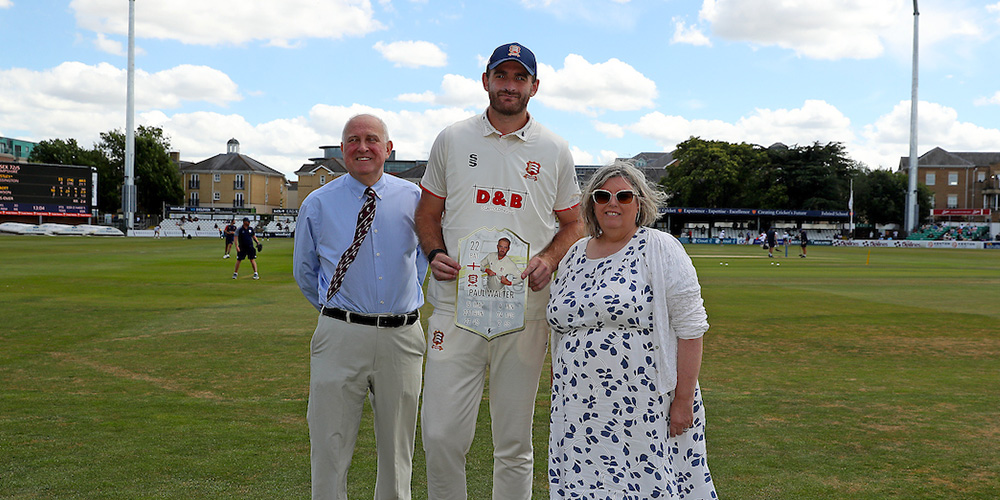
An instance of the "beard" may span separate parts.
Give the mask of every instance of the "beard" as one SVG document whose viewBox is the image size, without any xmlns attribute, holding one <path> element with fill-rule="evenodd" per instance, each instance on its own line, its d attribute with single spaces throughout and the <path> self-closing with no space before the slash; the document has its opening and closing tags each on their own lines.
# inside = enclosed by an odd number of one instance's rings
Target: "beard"
<svg viewBox="0 0 1000 500">
<path fill-rule="evenodd" d="M 503 115 L 511 116 L 520 114 L 525 111 L 530 98 L 528 95 L 521 95 L 515 102 L 505 102 L 500 98 L 503 96 L 515 95 L 515 94 L 495 92 L 489 92 L 490 108 Z"/>
</svg>

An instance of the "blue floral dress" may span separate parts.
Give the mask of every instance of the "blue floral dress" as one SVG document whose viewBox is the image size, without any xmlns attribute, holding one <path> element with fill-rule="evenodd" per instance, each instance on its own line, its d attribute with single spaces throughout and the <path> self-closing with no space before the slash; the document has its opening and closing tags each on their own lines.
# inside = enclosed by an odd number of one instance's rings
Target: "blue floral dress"
<svg viewBox="0 0 1000 500">
<path fill-rule="evenodd" d="M 651 287 L 642 261 L 648 232 L 641 228 L 624 248 L 607 258 L 587 259 L 585 252 L 589 237 L 577 242 L 566 254 L 553 285 L 546 315 L 553 332 L 552 362 L 553 368 L 549 449 L 550 499 L 717 499 L 705 455 L 705 422 L 700 390 L 695 393 L 695 426 L 676 438 L 669 438 L 669 394 L 660 395 L 655 386 L 656 382 L 652 332 L 653 310 Z"/>
</svg>

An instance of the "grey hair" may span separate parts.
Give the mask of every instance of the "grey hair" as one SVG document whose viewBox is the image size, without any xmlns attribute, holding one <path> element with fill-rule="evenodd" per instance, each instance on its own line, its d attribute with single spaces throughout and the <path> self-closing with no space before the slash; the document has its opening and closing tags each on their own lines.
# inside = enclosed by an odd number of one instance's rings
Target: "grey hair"
<svg viewBox="0 0 1000 500">
<path fill-rule="evenodd" d="M 346 142 L 346 133 L 349 125 L 356 119 L 362 117 L 370 117 L 376 120 L 380 124 L 383 131 L 382 138 L 383 142 L 389 142 L 390 140 L 387 126 L 383 120 L 377 116 L 366 113 L 361 113 L 352 116 L 346 121 L 342 131 L 342 142 Z"/>
<path fill-rule="evenodd" d="M 597 237 L 601 235 L 602 231 L 597 221 L 594 209 L 593 192 L 610 179 L 620 177 L 630 185 L 637 195 L 636 201 L 639 209 L 636 222 L 636 226 L 648 226 L 656 222 L 659 216 L 659 207 L 664 203 L 666 196 L 663 192 L 649 184 L 642 172 L 629 161 L 616 160 L 612 163 L 598 169 L 586 184 L 580 209 L 582 218 L 587 232 L 591 237 Z"/>
</svg>

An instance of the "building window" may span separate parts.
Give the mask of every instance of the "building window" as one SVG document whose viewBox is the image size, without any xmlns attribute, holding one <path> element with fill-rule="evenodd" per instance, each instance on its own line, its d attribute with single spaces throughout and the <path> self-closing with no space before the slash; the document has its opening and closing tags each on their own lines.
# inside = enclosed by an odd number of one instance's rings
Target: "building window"
<svg viewBox="0 0 1000 500">
<path fill-rule="evenodd" d="M 951 194 L 953 195 L 948 195 L 947 200 L 947 208 L 951 209 L 958 208 L 958 195 L 956 194 Z"/>
<path fill-rule="evenodd" d="M 217 173 L 215 173 L 214 176 L 214 181 L 217 182 L 221 182 L 221 174 Z"/>
<path fill-rule="evenodd" d="M 977 173 L 977 181 L 980 182 L 984 182 L 986 177 L 986 173 L 985 171 L 981 171 Z"/>
<path fill-rule="evenodd" d="M 244 178 L 243 174 L 237 174 L 235 175 L 234 186 L 234 190 L 241 190 L 245 189 Z"/>
<path fill-rule="evenodd" d="M 326 182 L 326 176 L 324 175 L 320 175 L 320 179 L 319 183 L 320 185 L 324 185 Z"/>
<path fill-rule="evenodd" d="M 189 196 L 189 199 L 188 206 L 197 207 L 199 206 L 199 193 L 197 192 L 191 192 Z"/>
<path fill-rule="evenodd" d="M 217 191 L 213 193 L 213 200 L 216 201 L 220 201 L 221 199 L 221 193 Z"/>
<path fill-rule="evenodd" d="M 934 186 L 936 181 L 936 174 L 934 173 L 926 173 L 925 176 L 925 185 L 930 186 Z"/>
<path fill-rule="evenodd" d="M 244 207 L 244 198 L 243 193 L 235 193 L 234 202 L 234 207 L 240 208 Z"/>
<path fill-rule="evenodd" d="M 949 172 L 948 175 L 948 185 L 951 186 L 957 186 L 958 184 L 958 173 L 956 172 Z"/>
<path fill-rule="evenodd" d="M 199 174 L 190 174 L 188 189 L 200 189 L 200 183 Z"/>
</svg>

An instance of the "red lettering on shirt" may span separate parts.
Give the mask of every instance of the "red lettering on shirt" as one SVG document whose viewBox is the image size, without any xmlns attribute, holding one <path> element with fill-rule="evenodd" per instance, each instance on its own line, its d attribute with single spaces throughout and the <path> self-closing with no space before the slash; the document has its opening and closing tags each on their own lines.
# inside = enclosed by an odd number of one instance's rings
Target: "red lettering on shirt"
<svg viewBox="0 0 1000 500">
<path fill-rule="evenodd" d="M 510 197 L 510 208 L 521 208 L 523 199 L 521 195 L 514 193 L 512 193 Z"/>
</svg>

